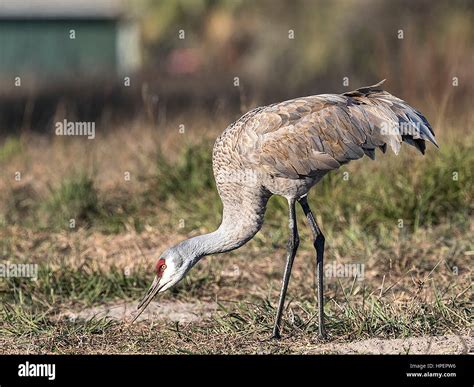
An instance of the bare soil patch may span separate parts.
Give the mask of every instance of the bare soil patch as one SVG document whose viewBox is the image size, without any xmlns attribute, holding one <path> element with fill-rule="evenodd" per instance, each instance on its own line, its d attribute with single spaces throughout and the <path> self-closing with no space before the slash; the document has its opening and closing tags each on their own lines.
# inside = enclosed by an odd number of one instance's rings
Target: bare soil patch
<svg viewBox="0 0 474 387">
<path fill-rule="evenodd" d="M 360 341 L 345 343 L 331 343 L 313 346 L 307 349 L 307 353 L 318 354 L 415 354 L 461 354 L 472 353 L 474 348 L 474 337 L 451 335 L 445 336 L 435 336 L 417 337 L 402 339 L 381 339 L 373 338 Z"/>
<path fill-rule="evenodd" d="M 152 302 L 142 314 L 138 317 L 137 321 L 152 320 L 162 320 L 180 322 L 185 323 L 202 321 L 208 319 L 217 308 L 217 304 L 209 302 L 165 302 Z M 136 310 L 137 302 L 125 302 L 121 303 L 106 304 L 77 311 L 69 311 L 59 314 L 60 318 L 78 319 L 89 320 L 93 318 L 108 318 L 115 320 L 127 322 Z"/>
</svg>

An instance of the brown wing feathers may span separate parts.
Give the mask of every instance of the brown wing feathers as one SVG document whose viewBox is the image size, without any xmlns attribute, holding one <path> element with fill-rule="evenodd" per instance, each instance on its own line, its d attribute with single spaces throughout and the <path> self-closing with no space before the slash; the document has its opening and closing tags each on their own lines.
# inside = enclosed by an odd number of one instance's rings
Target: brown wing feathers
<svg viewBox="0 0 474 387">
<path fill-rule="evenodd" d="M 301 98 L 269 106 L 255 114 L 245 125 L 246 139 L 258 136 L 257 144 L 252 149 L 258 152 L 257 157 L 264 168 L 274 175 L 295 178 L 312 175 L 322 170 L 336 169 L 342 164 L 366 155 L 375 159 L 375 149 L 380 148 L 384 153 L 388 144 L 397 154 L 402 140 L 416 147 L 423 153 L 425 149 L 425 139 L 436 145 L 433 130 L 423 115 L 403 101 L 382 90 L 380 86 L 383 82 L 340 95 L 328 94 Z M 255 132 L 250 135 L 249 130 Z"/>
</svg>

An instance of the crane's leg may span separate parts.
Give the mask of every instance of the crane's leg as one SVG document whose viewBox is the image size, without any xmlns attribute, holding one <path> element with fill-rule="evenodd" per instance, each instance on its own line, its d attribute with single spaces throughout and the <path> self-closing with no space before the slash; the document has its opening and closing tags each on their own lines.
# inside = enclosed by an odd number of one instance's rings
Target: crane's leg
<svg viewBox="0 0 474 387">
<path fill-rule="evenodd" d="M 312 232 L 314 240 L 313 242 L 316 252 L 316 269 L 318 293 L 319 319 L 319 333 L 322 338 L 327 337 L 324 322 L 324 299 L 323 276 L 323 270 L 324 250 L 325 238 L 315 219 L 307 201 L 307 197 L 305 196 L 298 200 L 306 216 Z"/>
<path fill-rule="evenodd" d="M 299 245 L 299 238 L 297 229 L 295 200 L 289 200 L 289 221 L 290 235 L 287 250 L 287 259 L 280 294 L 278 308 L 276 316 L 275 323 L 273 330 L 273 338 L 277 339 L 280 338 L 281 321 L 284 305 L 287 290 L 295 255 Z"/>
</svg>

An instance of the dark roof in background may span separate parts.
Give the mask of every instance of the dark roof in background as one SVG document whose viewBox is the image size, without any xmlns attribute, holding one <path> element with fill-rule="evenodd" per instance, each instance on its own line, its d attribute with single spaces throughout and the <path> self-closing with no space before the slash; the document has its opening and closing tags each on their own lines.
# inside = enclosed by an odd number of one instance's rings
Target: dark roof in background
<svg viewBox="0 0 474 387">
<path fill-rule="evenodd" d="M 0 19 L 13 19 L 17 20 L 22 19 L 116 19 L 123 18 L 127 13 L 126 0 L 29 0 L 25 1 L 21 0 L 0 0 Z"/>
</svg>

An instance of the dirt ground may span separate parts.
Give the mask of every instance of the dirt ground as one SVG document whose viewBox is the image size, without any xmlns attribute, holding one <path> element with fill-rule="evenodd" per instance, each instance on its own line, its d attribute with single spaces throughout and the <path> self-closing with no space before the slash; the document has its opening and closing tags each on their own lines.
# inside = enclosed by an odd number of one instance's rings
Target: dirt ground
<svg viewBox="0 0 474 387">
<path fill-rule="evenodd" d="M 304 243 L 296 261 L 285 312 L 282 341 L 270 340 L 283 263 L 283 246 L 263 248 L 255 242 L 225 257 L 211 257 L 201 262 L 177 289 L 157 297 L 133 325 L 127 323 L 151 281 L 152 265 L 158 251 L 183 236 L 144 230 L 139 236 L 132 232 L 121 235 L 86 234 L 82 232 L 67 234 L 26 233 L 22 231 L 6 234 L 4 240 L 21 255 L 28 251 L 28 261 L 40 263 L 39 280 L 3 281 L 5 294 L 12 292 L 15 301 L 4 305 L 0 322 L 0 353 L 152 353 L 169 354 L 184 353 L 225 354 L 255 353 L 278 354 L 456 354 L 473 352 L 474 342 L 469 326 L 469 290 L 472 285 L 469 268 L 462 265 L 458 276 L 452 276 L 442 258 L 448 254 L 456 261 L 463 262 L 471 252 L 467 230 L 454 235 L 458 243 L 438 237 L 446 234 L 442 228 L 414 235 L 400 259 L 399 247 L 385 246 L 384 254 L 406 264 L 399 267 L 383 256 L 371 255 L 367 258 L 364 282 L 347 278 L 327 278 L 325 310 L 329 339 L 323 341 L 317 338 L 317 310 L 314 296 L 312 266 L 314 258 L 312 248 Z M 331 250 L 336 259 L 345 262 L 340 256 L 347 254 L 337 240 L 333 240 Z M 365 244 L 351 246 L 353 254 L 364 255 Z M 413 269 L 415 259 L 419 270 Z"/>
<path fill-rule="evenodd" d="M 158 251 L 183 236 L 144 230 L 139 237 L 133 232 L 120 235 L 86 234 L 82 232 L 70 234 L 25 233 L 21 231 L 3 235 L 19 255 L 28 252 L 30 262 L 40 262 L 39 280 L 3 281 L 5 293 L 12 292 L 15 301 L 4 305 L 0 322 L 0 353 L 51 353 L 72 354 L 109 353 L 280 354 L 457 354 L 473 352 L 474 342 L 469 325 L 469 290 L 472 285 L 469 268 L 461 266 L 458 276 L 453 276 L 442 258 L 448 254 L 456 261 L 463 262 L 471 253 L 468 231 L 458 231 L 456 245 L 452 245 L 452 239 L 441 239 L 444 229 L 434 229 L 413 236 L 402 254 L 397 247 L 385 246 L 384 255 L 406 263 L 399 267 L 383 256 L 371 255 L 367 258 L 364 282 L 346 278 L 327 279 L 325 311 L 329 340 L 320 340 L 317 336 L 317 310 L 314 296 L 312 266 L 314 258 L 312 248 L 304 243 L 296 261 L 285 312 L 282 340 L 270 340 L 281 276 L 283 246 L 262 248 L 255 242 L 225 257 L 211 257 L 201 262 L 177 289 L 157 297 L 135 323 L 130 325 L 128 321 L 151 281 L 152 265 Z M 333 239 L 331 252 L 343 263 L 344 245 Z M 351 246 L 353 253 L 363 256 L 365 246 Z M 413 269 L 414 259 L 419 269 Z"/>
<path fill-rule="evenodd" d="M 396 339 L 386 339 L 374 338 L 350 342 L 332 342 L 312 344 L 308 344 L 298 349 L 298 344 L 292 343 L 291 348 L 292 352 L 304 354 L 461 354 L 474 353 L 474 340 L 473 336 L 457 335 L 445 335 L 443 336 L 431 336 Z M 144 313 L 136 321 L 164 321 L 180 323 L 194 323 L 209 319 L 218 308 L 217 303 L 207 302 L 192 303 L 188 302 L 152 302 Z M 88 308 L 77 311 L 68 311 L 60 314 L 59 318 L 67 318 L 71 320 L 89 320 L 95 318 L 109 318 L 120 323 L 127 324 L 136 308 L 137 303 L 130 302 L 108 304 L 97 307 Z"/>
</svg>

